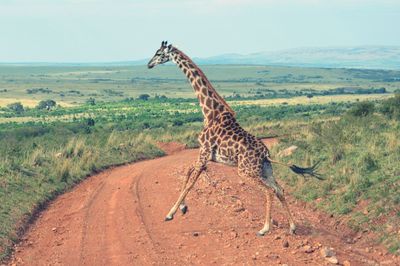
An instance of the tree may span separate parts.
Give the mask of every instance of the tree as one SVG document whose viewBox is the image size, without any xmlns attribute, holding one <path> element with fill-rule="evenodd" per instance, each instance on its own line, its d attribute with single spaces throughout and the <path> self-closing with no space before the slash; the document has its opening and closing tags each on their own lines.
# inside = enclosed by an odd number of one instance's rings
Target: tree
<svg viewBox="0 0 400 266">
<path fill-rule="evenodd" d="M 150 95 L 146 94 L 142 94 L 138 96 L 139 101 L 140 100 L 147 101 L 150 97 Z"/>
<path fill-rule="evenodd" d="M 86 100 L 86 103 L 90 105 L 96 105 L 95 99 L 91 97 L 90 98 Z"/>
<path fill-rule="evenodd" d="M 16 103 L 12 103 L 6 106 L 9 108 L 9 109 L 17 113 L 20 113 L 24 111 L 24 109 L 23 105 L 19 102 L 14 102 Z"/>
<path fill-rule="evenodd" d="M 53 100 L 44 100 L 40 101 L 36 108 L 39 109 L 45 109 L 50 110 L 52 108 L 56 106 L 56 102 Z"/>
</svg>

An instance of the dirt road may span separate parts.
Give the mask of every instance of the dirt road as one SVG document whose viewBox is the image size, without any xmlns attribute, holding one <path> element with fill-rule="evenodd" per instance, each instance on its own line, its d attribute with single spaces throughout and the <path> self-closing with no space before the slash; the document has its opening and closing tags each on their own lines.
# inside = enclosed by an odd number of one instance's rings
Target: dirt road
<svg viewBox="0 0 400 266">
<path fill-rule="evenodd" d="M 320 254 L 327 248 L 332 248 L 334 253 L 340 264 L 355 265 L 393 265 L 400 264 L 399 260 L 371 242 L 370 233 L 354 233 L 338 221 L 305 205 L 289 196 L 288 200 L 298 225 L 297 235 L 289 235 L 287 222 L 278 200 L 274 200 L 273 217 L 278 223 L 266 237 L 257 237 L 255 232 L 262 227 L 264 218 L 264 194 L 260 188 L 249 180 L 240 179 L 233 168 L 217 164 L 210 163 L 208 172 L 212 183 L 206 178 L 201 178 L 186 200 L 190 209 L 184 217 L 179 212 L 171 222 L 164 222 L 164 217 L 178 196 L 181 179 L 187 168 L 197 157 L 198 150 L 179 150 L 174 154 L 161 158 L 132 164 L 111 169 L 89 178 L 71 191 L 57 198 L 41 215 L 17 247 L 11 264 L 24 265 L 210 265 L 329 265 L 329 260 L 335 263 L 334 258 L 326 258 Z M 174 147 L 164 147 L 170 152 L 174 152 Z"/>
</svg>

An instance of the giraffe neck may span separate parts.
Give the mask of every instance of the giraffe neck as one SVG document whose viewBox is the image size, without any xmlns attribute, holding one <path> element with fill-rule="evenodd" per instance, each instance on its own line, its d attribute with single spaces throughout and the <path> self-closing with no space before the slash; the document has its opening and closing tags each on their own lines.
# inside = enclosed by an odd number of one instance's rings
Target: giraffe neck
<svg viewBox="0 0 400 266">
<path fill-rule="evenodd" d="M 172 59 L 183 72 L 186 76 L 191 84 L 199 101 L 200 106 L 201 106 L 205 124 L 209 123 L 221 113 L 226 111 L 230 112 L 234 115 L 236 114 L 225 101 L 217 92 L 210 83 L 205 75 L 199 67 L 185 54 L 176 48 L 174 47 L 171 55 Z"/>
</svg>

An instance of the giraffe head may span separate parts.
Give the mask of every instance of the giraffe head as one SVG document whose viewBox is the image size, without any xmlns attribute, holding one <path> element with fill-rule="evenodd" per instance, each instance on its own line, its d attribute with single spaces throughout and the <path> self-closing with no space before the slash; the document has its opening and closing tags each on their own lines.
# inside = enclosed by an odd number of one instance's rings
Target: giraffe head
<svg viewBox="0 0 400 266">
<path fill-rule="evenodd" d="M 148 68 L 152 68 L 157 65 L 165 63 L 171 60 L 171 54 L 172 48 L 173 48 L 171 44 L 167 45 L 167 41 L 163 41 L 161 44 L 161 46 L 156 52 L 152 59 L 150 60 L 148 64 Z"/>
</svg>

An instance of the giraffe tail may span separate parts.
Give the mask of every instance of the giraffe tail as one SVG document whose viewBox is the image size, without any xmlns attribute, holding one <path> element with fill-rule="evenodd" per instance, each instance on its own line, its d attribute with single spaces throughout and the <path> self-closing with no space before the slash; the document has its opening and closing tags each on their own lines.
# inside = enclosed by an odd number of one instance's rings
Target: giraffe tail
<svg viewBox="0 0 400 266">
<path fill-rule="evenodd" d="M 314 177 L 320 180 L 324 180 L 323 176 L 319 173 L 317 172 L 317 168 L 320 162 L 320 161 L 317 162 L 313 165 L 309 167 L 301 167 L 294 164 L 288 164 L 281 162 L 273 160 L 269 157 L 266 158 L 272 163 L 283 165 L 289 167 L 294 173 L 304 176 L 302 177 L 306 177 L 309 176 Z"/>
</svg>

